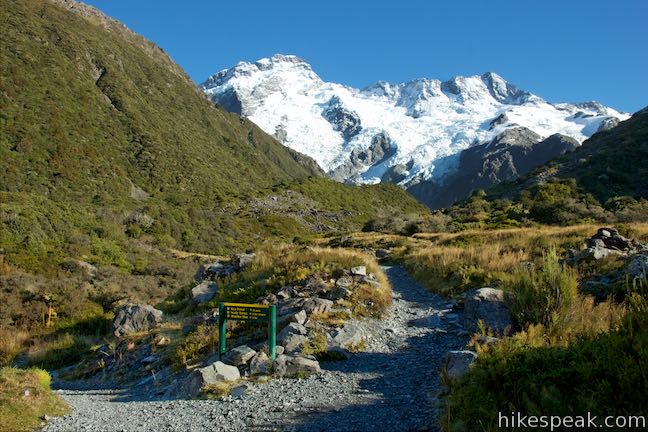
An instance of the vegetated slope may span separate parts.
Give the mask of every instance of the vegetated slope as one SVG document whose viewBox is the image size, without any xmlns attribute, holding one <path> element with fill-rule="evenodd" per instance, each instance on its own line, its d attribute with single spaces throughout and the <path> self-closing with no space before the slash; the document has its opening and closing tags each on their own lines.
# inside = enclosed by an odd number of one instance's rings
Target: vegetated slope
<svg viewBox="0 0 648 432">
<path fill-rule="evenodd" d="M 181 69 L 162 50 L 91 7 L 71 1 L 1 1 L 3 27 L 1 44 L 0 113 L 0 201 L 3 227 L 0 242 L 10 262 L 31 269 L 45 262 L 56 265 L 64 256 L 85 257 L 96 262 L 127 267 L 125 240 L 149 236 L 160 245 L 210 252 L 247 245 L 270 234 L 282 233 L 281 224 L 294 224 L 291 218 L 273 221 L 273 233 L 268 233 L 264 225 L 222 210 L 224 206 L 277 184 L 287 185 L 322 173 L 312 160 L 285 147 L 250 122 L 213 106 Z M 415 202 L 397 190 L 380 195 L 385 203 Z M 345 187 L 347 202 L 365 202 L 366 192 Z M 331 183 L 323 180 L 319 188 L 326 190 Z M 312 206 L 319 207 L 317 195 Z"/>
<path fill-rule="evenodd" d="M 612 129 L 597 133 L 575 150 L 549 162 L 529 174 L 509 183 L 503 183 L 483 193 L 476 193 L 461 203 L 449 209 L 447 213 L 462 225 L 514 225 L 529 220 L 544 223 L 560 224 L 593 221 L 642 221 L 648 219 L 648 118 L 648 109 L 645 108 Z"/>
</svg>

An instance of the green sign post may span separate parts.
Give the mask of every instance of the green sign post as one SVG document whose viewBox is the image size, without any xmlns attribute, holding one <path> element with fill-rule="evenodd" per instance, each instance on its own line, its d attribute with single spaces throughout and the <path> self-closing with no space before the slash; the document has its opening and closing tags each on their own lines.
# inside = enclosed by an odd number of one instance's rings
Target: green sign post
<svg viewBox="0 0 648 432">
<path fill-rule="evenodd" d="M 271 359 L 274 361 L 276 356 L 276 305 L 233 303 L 227 303 L 221 302 L 219 305 L 219 356 L 223 356 L 226 351 L 226 319 L 249 321 L 253 322 L 268 321 L 268 346 Z"/>
</svg>

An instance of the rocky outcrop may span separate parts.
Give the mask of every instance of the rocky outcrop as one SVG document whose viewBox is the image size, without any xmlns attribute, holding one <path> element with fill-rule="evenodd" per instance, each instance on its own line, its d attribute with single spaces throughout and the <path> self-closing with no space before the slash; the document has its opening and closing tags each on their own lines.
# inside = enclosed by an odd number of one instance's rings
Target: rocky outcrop
<svg viewBox="0 0 648 432">
<path fill-rule="evenodd" d="M 588 239 L 586 243 L 586 249 L 579 251 L 573 249 L 569 251 L 569 255 L 565 262 L 571 265 L 575 265 L 582 261 L 595 261 L 610 256 L 623 256 L 627 257 L 640 252 L 648 251 L 648 247 L 633 239 L 628 239 L 620 235 L 617 229 L 613 228 L 600 228 L 595 235 Z"/>
<path fill-rule="evenodd" d="M 468 292 L 465 297 L 464 304 L 464 327 L 471 331 L 476 331 L 480 321 L 488 328 L 500 335 L 503 335 L 511 330 L 512 322 L 512 318 L 511 313 L 503 290 L 491 288 L 480 288 Z"/>
<path fill-rule="evenodd" d="M 362 130 L 361 120 L 356 113 L 344 107 L 338 97 L 333 97 L 329 102 L 328 107 L 323 111 L 322 115 L 333 127 L 337 131 L 341 133 L 345 141 L 349 141 Z"/>
<path fill-rule="evenodd" d="M 134 333 L 146 331 L 156 327 L 163 320 L 163 312 L 145 304 L 134 304 L 132 305 L 125 305 L 121 307 L 116 311 L 114 320 L 112 326 L 113 334 L 118 337 L 125 336 Z"/>
<path fill-rule="evenodd" d="M 383 131 L 377 134 L 372 138 L 371 143 L 367 148 L 356 148 L 350 152 L 349 160 L 345 163 L 337 167 L 329 173 L 335 179 L 341 181 L 347 180 L 354 175 L 365 170 L 367 167 L 381 163 L 396 154 L 396 148 L 392 145 L 392 141 L 387 133 Z"/>
<path fill-rule="evenodd" d="M 447 207 L 468 196 L 475 190 L 487 189 L 504 181 L 511 181 L 529 172 L 533 169 L 564 153 L 573 151 L 579 144 L 575 139 L 562 135 L 556 134 L 542 140 L 540 136 L 525 127 L 515 127 L 504 131 L 489 143 L 472 147 L 460 152 L 457 168 L 453 173 L 437 181 L 424 181 L 407 188 L 413 195 L 433 209 Z"/>
</svg>

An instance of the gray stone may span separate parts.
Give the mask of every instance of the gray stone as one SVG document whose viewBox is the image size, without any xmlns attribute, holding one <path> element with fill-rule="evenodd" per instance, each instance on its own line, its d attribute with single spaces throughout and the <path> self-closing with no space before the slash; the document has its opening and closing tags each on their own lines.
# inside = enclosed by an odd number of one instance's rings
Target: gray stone
<svg viewBox="0 0 648 432">
<path fill-rule="evenodd" d="M 335 301 L 343 299 L 348 297 L 351 295 L 351 291 L 348 289 L 344 287 L 336 287 L 327 294 L 327 298 L 330 300 Z"/>
<path fill-rule="evenodd" d="M 467 292 L 464 304 L 464 326 L 471 331 L 475 331 L 478 327 L 478 323 L 481 319 L 485 326 L 501 335 L 510 330 L 512 323 L 512 317 L 506 300 L 504 291 L 492 288 L 482 288 Z"/>
<path fill-rule="evenodd" d="M 358 344 L 362 341 L 364 336 L 360 330 L 360 327 L 355 323 L 348 323 L 342 328 L 338 330 L 334 330 L 331 335 L 332 339 L 330 345 L 333 347 L 340 347 L 346 349 L 350 347 Z"/>
<path fill-rule="evenodd" d="M 305 375 L 320 373 L 321 371 L 318 361 L 313 358 L 308 358 L 301 356 L 280 355 L 275 361 L 275 374 L 282 377 L 284 376 Z"/>
<path fill-rule="evenodd" d="M 307 329 L 302 325 L 298 323 L 294 322 L 287 325 L 277 336 L 277 342 L 281 343 L 290 335 L 296 334 L 301 335 L 307 335 Z"/>
<path fill-rule="evenodd" d="M 81 274 L 89 278 L 95 278 L 98 272 L 97 267 L 87 262 L 79 260 L 73 259 L 66 259 L 62 265 L 63 268 L 69 272 Z"/>
<path fill-rule="evenodd" d="M 254 356 L 250 362 L 250 375 L 254 376 L 257 375 L 268 375 L 271 370 L 271 362 L 268 356 L 265 352 L 261 351 Z"/>
<path fill-rule="evenodd" d="M 294 295 L 294 290 L 293 288 L 289 286 L 284 286 L 286 287 L 283 287 L 278 291 L 276 295 L 279 300 L 284 301 L 290 298 Z"/>
<path fill-rule="evenodd" d="M 195 369 L 184 382 L 181 395 L 185 397 L 191 398 L 199 395 L 204 386 L 221 382 L 233 382 L 240 379 L 240 373 L 237 367 L 224 364 L 223 362 L 218 361 L 204 368 Z"/>
<path fill-rule="evenodd" d="M 218 285 L 214 282 L 208 281 L 203 281 L 198 285 L 194 287 L 191 291 L 192 301 L 197 304 L 204 303 L 209 301 L 213 299 L 216 294 L 218 289 Z"/>
<path fill-rule="evenodd" d="M 629 276 L 634 279 L 646 279 L 648 275 L 648 254 L 637 254 L 631 258 L 626 267 L 626 271 Z"/>
<path fill-rule="evenodd" d="M 301 351 L 305 343 L 306 343 L 310 340 L 306 336 L 297 334 L 292 334 L 287 336 L 283 339 L 282 344 L 284 347 L 286 353 L 293 353 Z"/>
<path fill-rule="evenodd" d="M 241 398 L 243 396 L 247 393 L 248 389 L 248 385 L 244 384 L 235 387 L 230 390 L 230 396 L 235 399 Z"/>
<path fill-rule="evenodd" d="M 238 366 L 247 364 L 253 357 L 257 354 L 256 351 L 246 345 L 241 345 L 227 352 L 223 359 L 223 362 L 230 365 Z"/>
<path fill-rule="evenodd" d="M 465 350 L 460 351 L 449 351 L 445 357 L 444 366 L 444 371 L 446 376 L 451 382 L 461 379 L 470 369 L 470 367 L 477 357 L 476 352 Z"/>
<path fill-rule="evenodd" d="M 365 276 L 367 275 L 367 271 L 366 266 L 359 266 L 351 268 L 351 274 L 354 275 L 361 276 Z"/>
<path fill-rule="evenodd" d="M 146 331 L 156 327 L 163 320 L 163 312 L 145 304 L 134 304 L 132 305 L 124 305 L 117 310 L 115 314 L 115 318 L 112 325 L 113 333 L 115 336 L 119 337 L 134 333 Z"/>
<path fill-rule="evenodd" d="M 235 267 L 238 272 L 242 272 L 246 270 L 251 265 L 256 255 L 253 253 L 248 254 L 244 253 L 234 255 L 233 263 Z"/>
<path fill-rule="evenodd" d="M 343 276 L 339 278 L 338 278 L 335 283 L 336 287 L 346 288 L 350 288 L 352 286 L 353 282 L 353 278 L 352 278 L 348 276 Z"/>
<path fill-rule="evenodd" d="M 312 297 L 307 300 L 303 303 L 303 308 L 309 315 L 315 313 L 324 313 L 329 312 L 334 303 L 331 300 L 323 299 L 316 297 Z"/>
</svg>

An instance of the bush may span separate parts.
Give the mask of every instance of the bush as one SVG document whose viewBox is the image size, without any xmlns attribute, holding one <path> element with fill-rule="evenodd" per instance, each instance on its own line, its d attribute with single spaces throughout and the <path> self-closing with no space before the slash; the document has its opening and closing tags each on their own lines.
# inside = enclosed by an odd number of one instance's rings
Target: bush
<svg viewBox="0 0 648 432">
<path fill-rule="evenodd" d="M 512 278 L 505 283 L 504 287 L 514 293 L 514 301 L 512 307 L 512 312 L 518 324 L 524 327 L 528 324 L 542 324 L 548 327 L 557 320 L 559 316 L 564 314 L 577 299 L 578 293 L 578 275 L 576 271 L 560 263 L 557 251 L 553 247 L 543 255 L 540 270 L 519 268 L 514 272 Z"/>
</svg>

